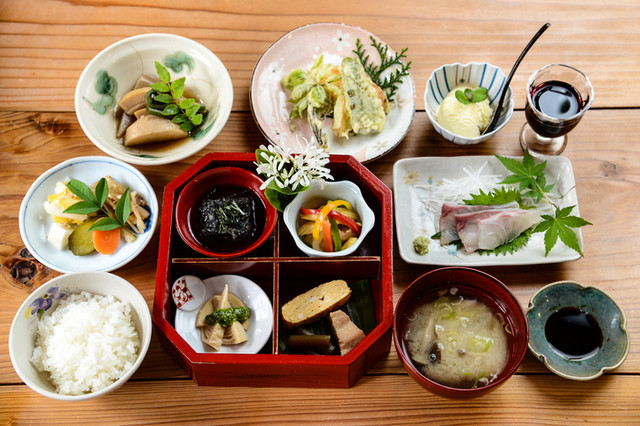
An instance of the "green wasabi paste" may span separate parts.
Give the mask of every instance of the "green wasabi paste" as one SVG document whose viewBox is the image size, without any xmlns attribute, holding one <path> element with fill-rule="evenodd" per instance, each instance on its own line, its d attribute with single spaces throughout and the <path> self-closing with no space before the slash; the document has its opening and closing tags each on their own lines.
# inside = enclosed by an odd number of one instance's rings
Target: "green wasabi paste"
<svg viewBox="0 0 640 426">
<path fill-rule="evenodd" d="M 428 237 L 423 236 L 419 236 L 414 239 L 413 243 L 415 251 L 420 255 L 424 255 L 428 253 L 430 240 Z"/>
</svg>

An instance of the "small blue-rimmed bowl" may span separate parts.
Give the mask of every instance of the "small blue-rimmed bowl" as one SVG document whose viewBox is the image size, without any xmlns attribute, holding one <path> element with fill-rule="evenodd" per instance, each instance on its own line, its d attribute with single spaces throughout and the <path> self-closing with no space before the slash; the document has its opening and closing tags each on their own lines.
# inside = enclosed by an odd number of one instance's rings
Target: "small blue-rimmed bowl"
<svg viewBox="0 0 640 426">
<path fill-rule="evenodd" d="M 572 281 L 560 281 L 545 286 L 532 296 L 526 313 L 530 331 L 529 350 L 535 356 L 551 371 L 558 375 L 569 379 L 585 381 L 599 377 L 606 371 L 616 368 L 624 361 L 628 354 L 630 346 L 629 336 L 626 327 L 626 317 L 621 307 L 605 292 L 595 287 L 586 286 Z M 557 350 L 549 343 L 545 329 L 550 316 L 564 308 L 576 308 L 591 315 L 597 322 L 602 333 L 602 343 L 598 350 L 591 352 L 583 357 L 568 357 Z"/>
<path fill-rule="evenodd" d="M 442 127 L 437 120 L 437 112 L 440 104 L 450 91 L 461 84 L 487 88 L 491 107 L 495 110 L 506 81 L 506 76 L 501 69 L 491 64 L 473 62 L 466 64 L 457 63 L 444 65 L 433 72 L 427 82 L 424 98 L 426 112 L 435 130 L 446 139 L 461 145 L 470 145 L 482 142 L 491 137 L 504 127 L 511 117 L 514 109 L 514 104 L 511 87 L 507 88 L 508 92 L 503 105 L 497 125 L 493 131 L 476 137 L 466 137 L 454 134 Z"/>
</svg>

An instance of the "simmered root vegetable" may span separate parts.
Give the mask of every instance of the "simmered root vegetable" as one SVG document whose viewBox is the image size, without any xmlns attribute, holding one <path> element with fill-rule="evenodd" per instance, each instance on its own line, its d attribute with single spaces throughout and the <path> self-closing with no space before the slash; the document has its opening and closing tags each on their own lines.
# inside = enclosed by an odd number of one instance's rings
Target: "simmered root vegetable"
<svg viewBox="0 0 640 426">
<path fill-rule="evenodd" d="M 92 240 L 96 250 L 100 253 L 106 255 L 111 254 L 115 252 L 119 244 L 120 240 L 120 230 L 117 228 L 108 231 L 94 230 L 91 232 L 92 236 Z"/>
<path fill-rule="evenodd" d="M 116 136 L 122 139 L 124 146 L 132 146 L 186 138 L 190 136 L 192 131 L 204 123 L 207 112 L 207 108 L 194 98 L 186 95 L 184 84 L 184 77 L 171 81 L 169 71 L 156 61 L 156 68 L 160 79 L 143 74 L 138 79 L 133 88 L 120 99 L 115 110 L 116 126 Z"/>
<path fill-rule="evenodd" d="M 361 220 L 358 214 L 346 200 L 335 200 L 315 199 L 306 204 L 299 212 L 297 234 L 306 244 L 318 251 L 330 252 L 341 251 L 353 245 L 359 237 L 361 228 Z"/>
</svg>

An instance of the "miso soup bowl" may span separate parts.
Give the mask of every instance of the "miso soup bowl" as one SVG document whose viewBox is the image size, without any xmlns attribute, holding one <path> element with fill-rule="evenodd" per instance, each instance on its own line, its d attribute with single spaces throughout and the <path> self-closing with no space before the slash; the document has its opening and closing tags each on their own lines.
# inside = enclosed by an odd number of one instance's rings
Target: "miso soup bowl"
<svg viewBox="0 0 640 426">
<path fill-rule="evenodd" d="M 475 269 L 464 267 L 447 267 L 434 270 L 419 277 L 404 291 L 398 302 L 394 316 L 393 333 L 396 350 L 405 369 L 416 382 L 429 391 L 442 396 L 452 398 L 468 398 L 481 396 L 497 388 L 514 374 L 526 354 L 529 335 L 526 316 L 519 302 L 506 285 L 490 275 Z M 416 306 L 433 300 L 444 291 L 456 287 L 458 294 L 481 301 L 502 317 L 505 323 L 505 328 L 510 332 L 508 347 L 509 352 L 507 362 L 504 368 L 492 382 L 485 386 L 474 388 L 457 388 L 441 384 L 425 376 L 411 359 L 404 338 L 408 323 L 408 317 Z"/>
</svg>

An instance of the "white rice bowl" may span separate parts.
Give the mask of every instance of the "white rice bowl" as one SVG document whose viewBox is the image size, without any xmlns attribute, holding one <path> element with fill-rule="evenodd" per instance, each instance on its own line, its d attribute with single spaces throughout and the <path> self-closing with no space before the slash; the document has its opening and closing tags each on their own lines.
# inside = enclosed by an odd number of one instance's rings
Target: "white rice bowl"
<svg viewBox="0 0 640 426">
<path fill-rule="evenodd" d="M 28 296 L 15 315 L 9 335 L 9 353 L 15 370 L 22 381 L 33 390 L 44 396 L 58 400 L 75 401 L 98 397 L 121 387 L 137 370 L 142 363 L 150 345 L 152 330 L 151 317 L 147 302 L 137 289 L 127 281 L 112 273 L 95 271 L 70 273 L 54 278 L 38 288 Z"/>
<path fill-rule="evenodd" d="M 119 301 L 112 296 L 93 295 L 87 292 L 76 294 L 71 294 L 61 301 L 55 310 L 49 315 L 45 315 L 38 324 L 35 348 L 30 359 L 38 371 L 49 373 L 50 380 L 60 394 L 75 395 L 98 391 L 107 387 L 124 375 L 135 363 L 140 346 L 140 340 L 131 317 L 131 305 Z"/>
</svg>

